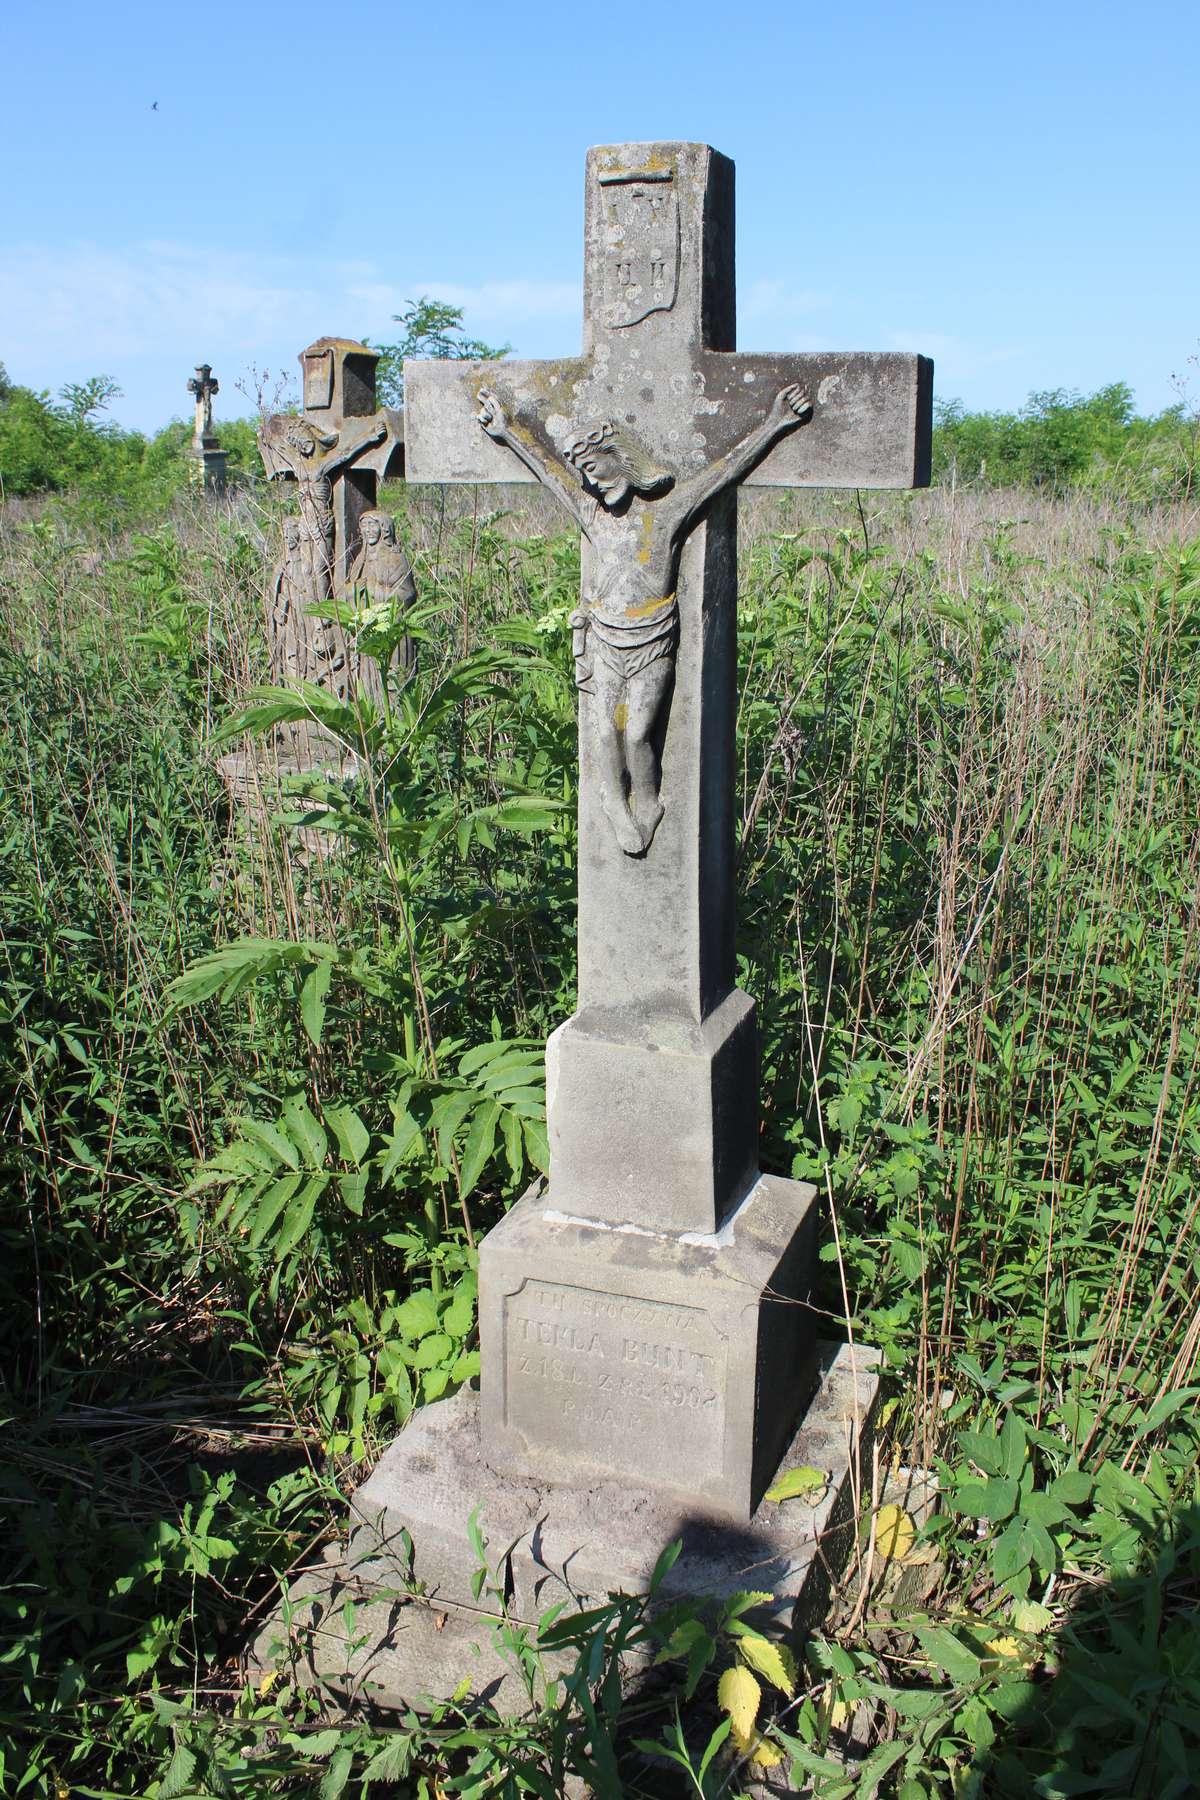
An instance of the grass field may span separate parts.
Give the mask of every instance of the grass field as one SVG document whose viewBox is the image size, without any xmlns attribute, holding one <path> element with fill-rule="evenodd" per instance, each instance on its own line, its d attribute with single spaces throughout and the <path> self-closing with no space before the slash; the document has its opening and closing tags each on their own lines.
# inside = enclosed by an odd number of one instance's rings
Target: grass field
<svg viewBox="0 0 1200 1800">
<path fill-rule="evenodd" d="M 656 1630 L 631 1602 L 580 1629 L 577 1675 L 514 1724 L 446 1708 L 385 1723 L 277 1682 L 243 1684 L 236 1653 L 290 1571 L 344 1528 L 346 1492 L 411 1410 L 474 1374 L 474 1244 L 546 1160 L 540 1045 L 573 1005 L 575 708 L 567 620 L 579 584 L 576 548 L 522 491 L 509 512 L 482 513 L 470 491 L 393 496 L 418 571 L 420 672 L 383 717 L 325 714 L 367 766 L 362 779 L 267 799 L 269 823 L 232 808 L 216 756 L 288 711 L 264 696 L 263 589 L 278 522 L 252 492 L 211 513 L 188 501 L 137 536 L 63 503 L 10 506 L 0 519 L 0 1288 L 5 1553 L 0 1592 L 0 1792 L 25 1795 L 560 1794 L 572 1770 L 602 1795 L 739 1794 L 775 1755 L 821 1797 L 1200 1794 L 1200 550 L 1197 507 L 945 486 L 914 497 L 810 496 L 744 505 L 740 623 L 739 960 L 763 1032 L 763 1166 L 815 1180 L 824 1193 L 821 1270 L 828 1329 L 882 1347 L 888 1372 L 885 1438 L 863 1495 L 863 1533 L 829 1624 L 787 1656 L 750 1649 L 729 1616 L 670 1620 L 661 1694 L 630 1715 L 614 1678 L 621 1636 Z M 921 1532 L 877 1504 L 891 1463 L 934 1470 L 942 1505 Z M 758 1684 L 757 1721 L 698 1771 L 735 1667 Z M 866 1709 L 871 1737 L 843 1764 L 846 1722 Z M 512 1633 L 513 1656 L 533 1669 L 537 1635 Z"/>
</svg>

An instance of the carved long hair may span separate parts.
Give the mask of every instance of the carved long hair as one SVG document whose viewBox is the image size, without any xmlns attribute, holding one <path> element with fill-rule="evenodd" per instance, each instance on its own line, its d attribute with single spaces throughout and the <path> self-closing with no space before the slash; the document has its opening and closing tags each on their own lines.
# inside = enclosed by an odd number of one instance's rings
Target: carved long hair
<svg viewBox="0 0 1200 1800">
<path fill-rule="evenodd" d="M 563 455 L 577 470 L 589 453 L 600 449 L 613 458 L 621 472 L 637 492 L 647 496 L 660 494 L 671 487 L 674 479 L 670 472 L 654 463 L 645 447 L 623 427 L 610 420 L 603 420 L 585 426 L 566 441 L 563 447 Z"/>
</svg>

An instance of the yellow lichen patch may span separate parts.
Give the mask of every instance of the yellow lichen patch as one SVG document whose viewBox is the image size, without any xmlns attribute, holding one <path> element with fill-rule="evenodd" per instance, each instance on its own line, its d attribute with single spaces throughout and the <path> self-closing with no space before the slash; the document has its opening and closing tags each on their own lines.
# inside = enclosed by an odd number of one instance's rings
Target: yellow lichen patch
<svg viewBox="0 0 1200 1800">
<path fill-rule="evenodd" d="M 671 594 L 663 597 L 658 597 L 636 606 L 625 607 L 625 616 L 630 619 L 640 619 L 648 617 L 657 611 L 667 608 L 673 603 L 675 596 Z"/>
<path fill-rule="evenodd" d="M 625 731 L 628 715 L 628 708 L 626 702 L 619 702 L 614 710 L 614 721 L 616 728 L 620 731 Z"/>
</svg>

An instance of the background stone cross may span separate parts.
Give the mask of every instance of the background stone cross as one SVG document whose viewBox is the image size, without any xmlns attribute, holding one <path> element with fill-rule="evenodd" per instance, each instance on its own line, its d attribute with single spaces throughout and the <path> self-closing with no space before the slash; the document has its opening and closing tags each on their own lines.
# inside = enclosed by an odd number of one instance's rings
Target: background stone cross
<svg viewBox="0 0 1200 1800">
<path fill-rule="evenodd" d="M 596 147 L 586 158 L 584 354 L 563 360 L 493 364 L 406 362 L 406 472 L 409 481 L 543 482 L 582 528 L 582 605 L 573 619 L 580 712 L 578 1011 L 549 1042 L 550 1206 L 571 1216 L 669 1231 L 714 1233 L 757 1177 L 757 1079 L 752 1001 L 734 985 L 736 485 L 908 487 L 928 483 L 932 365 L 920 355 L 863 353 L 744 354 L 735 350 L 734 165 L 703 144 L 660 143 Z"/>
<path fill-rule="evenodd" d="M 195 376 L 188 380 L 187 389 L 195 398 L 194 445 L 198 452 L 212 440 L 212 399 L 219 391 L 219 382 L 212 376 L 210 364 L 196 365 Z"/>
<path fill-rule="evenodd" d="M 370 659 L 358 656 L 342 626 L 315 615 L 330 600 L 353 597 L 353 571 L 362 564 L 364 518 L 371 513 L 378 521 L 372 540 L 392 524 L 375 513 L 379 480 L 401 453 L 404 425 L 393 409 L 376 407 L 377 352 L 353 340 L 324 337 L 300 354 L 303 377 L 303 412 L 268 417 L 259 434 L 259 447 L 268 476 L 296 482 L 298 514 L 285 520 L 283 554 L 274 576 L 270 618 L 272 679 L 286 686 L 305 678 L 322 686 L 341 702 L 362 695 L 381 701 L 380 673 Z M 293 727 L 292 755 L 299 767 L 328 766 L 334 745 L 315 724 Z"/>
</svg>

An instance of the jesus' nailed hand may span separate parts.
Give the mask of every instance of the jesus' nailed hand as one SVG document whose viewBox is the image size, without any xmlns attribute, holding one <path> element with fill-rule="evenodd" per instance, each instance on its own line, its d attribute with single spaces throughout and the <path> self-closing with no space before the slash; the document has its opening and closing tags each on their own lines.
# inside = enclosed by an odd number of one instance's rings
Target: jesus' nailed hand
<svg viewBox="0 0 1200 1800">
<path fill-rule="evenodd" d="M 660 796 L 659 723 L 670 697 L 679 632 L 677 585 L 682 545 L 705 507 L 718 495 L 743 480 L 782 437 L 811 420 L 813 404 L 796 383 L 779 390 L 765 418 L 708 468 L 682 482 L 656 463 L 631 431 L 607 418 L 583 426 L 553 452 L 519 415 L 511 418 L 494 390 L 478 390 L 478 422 L 491 438 L 509 448 L 570 513 L 590 545 L 589 571 L 579 611 L 572 616 L 577 686 L 594 698 L 603 808 L 623 852 L 638 857 L 648 850 L 665 810 Z"/>
</svg>

